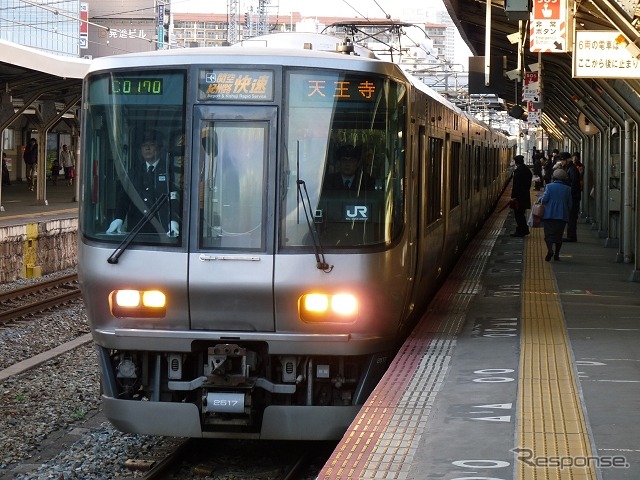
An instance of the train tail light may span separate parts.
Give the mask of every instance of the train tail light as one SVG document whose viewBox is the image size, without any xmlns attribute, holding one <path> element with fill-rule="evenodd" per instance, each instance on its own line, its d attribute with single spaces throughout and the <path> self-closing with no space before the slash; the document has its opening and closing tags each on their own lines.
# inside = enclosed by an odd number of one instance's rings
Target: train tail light
<svg viewBox="0 0 640 480">
<path fill-rule="evenodd" d="M 299 316 L 302 321 L 310 323 L 327 322 L 352 323 L 357 319 L 358 311 L 358 300 L 354 295 L 347 293 L 342 293 L 331 295 L 319 293 L 310 293 L 301 296 L 298 303 Z"/>
<path fill-rule="evenodd" d="M 166 314 L 166 297 L 163 292 L 156 290 L 147 290 L 143 291 L 133 290 L 115 290 L 109 296 L 111 312 L 117 318 L 131 317 L 154 318 L 163 318 Z"/>
</svg>

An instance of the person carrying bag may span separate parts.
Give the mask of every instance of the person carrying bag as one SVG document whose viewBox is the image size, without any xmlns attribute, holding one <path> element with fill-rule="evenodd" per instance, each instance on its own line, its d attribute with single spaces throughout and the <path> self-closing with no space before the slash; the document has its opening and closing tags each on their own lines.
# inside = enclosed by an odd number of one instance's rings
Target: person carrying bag
<svg viewBox="0 0 640 480">
<path fill-rule="evenodd" d="M 538 228 L 542 226 L 542 220 L 544 216 L 545 210 L 545 205 L 541 203 L 539 199 L 533 206 L 531 211 L 532 221 L 532 225 L 534 228 Z"/>
</svg>

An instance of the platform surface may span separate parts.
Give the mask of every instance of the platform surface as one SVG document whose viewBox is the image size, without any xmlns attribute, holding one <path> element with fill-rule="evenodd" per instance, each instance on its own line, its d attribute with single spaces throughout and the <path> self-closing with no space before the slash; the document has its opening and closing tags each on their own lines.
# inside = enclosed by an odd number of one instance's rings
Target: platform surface
<svg viewBox="0 0 640 480">
<path fill-rule="evenodd" d="M 563 243 L 559 261 L 546 262 L 542 229 L 534 229 L 526 239 L 509 237 L 516 227 L 510 210 L 494 213 L 467 250 L 441 290 L 319 475 L 318 479 L 441 479 L 445 480 L 578 479 L 639 479 L 640 471 L 640 284 L 630 281 L 633 264 L 615 263 L 617 251 L 606 247 L 583 220 L 578 225 L 578 243 Z"/>
<path fill-rule="evenodd" d="M 75 185 L 67 186 L 63 177 L 55 186 L 48 179 L 43 198 L 37 199 L 37 192 L 28 190 L 26 182 L 13 182 L 10 186 L 2 185 L 0 192 L 0 227 L 28 223 L 33 223 L 54 218 L 69 218 L 78 216 L 78 193 Z"/>
</svg>

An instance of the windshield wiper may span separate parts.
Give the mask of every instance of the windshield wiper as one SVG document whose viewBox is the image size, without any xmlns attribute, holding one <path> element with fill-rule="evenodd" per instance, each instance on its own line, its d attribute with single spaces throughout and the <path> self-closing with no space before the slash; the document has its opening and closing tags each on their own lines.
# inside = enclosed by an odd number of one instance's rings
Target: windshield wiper
<svg viewBox="0 0 640 480">
<path fill-rule="evenodd" d="M 167 200 L 168 202 L 169 194 L 162 194 L 143 217 L 139 221 L 113 252 L 107 260 L 108 263 L 113 264 L 117 264 L 120 256 L 122 255 L 129 245 L 141 230 L 152 218 L 158 211 Z"/>
<path fill-rule="evenodd" d="M 325 259 L 319 235 L 314 222 L 312 223 L 310 218 L 311 212 L 311 205 L 307 189 L 306 184 L 303 180 L 298 179 L 296 183 L 298 187 L 298 194 L 302 201 L 306 221 L 310 232 L 315 255 L 317 268 L 327 273 L 331 272 L 333 268 L 333 265 L 330 266 Z M 304 188 L 304 197 L 302 194 L 302 188 Z M 305 195 L 306 197 L 306 204 L 305 201 Z"/>
</svg>

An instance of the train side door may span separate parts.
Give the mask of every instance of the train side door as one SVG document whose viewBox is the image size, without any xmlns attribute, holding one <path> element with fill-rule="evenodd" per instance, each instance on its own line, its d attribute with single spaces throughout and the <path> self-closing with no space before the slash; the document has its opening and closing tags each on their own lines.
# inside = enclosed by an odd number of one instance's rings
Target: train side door
<svg viewBox="0 0 640 480">
<path fill-rule="evenodd" d="M 197 106 L 195 110 L 193 137 L 193 185 L 196 205 L 192 206 L 189 264 L 189 296 L 191 329 L 238 331 L 274 331 L 273 296 L 274 232 L 274 197 L 277 126 L 277 107 L 217 106 Z"/>
</svg>

